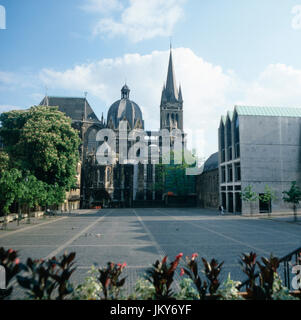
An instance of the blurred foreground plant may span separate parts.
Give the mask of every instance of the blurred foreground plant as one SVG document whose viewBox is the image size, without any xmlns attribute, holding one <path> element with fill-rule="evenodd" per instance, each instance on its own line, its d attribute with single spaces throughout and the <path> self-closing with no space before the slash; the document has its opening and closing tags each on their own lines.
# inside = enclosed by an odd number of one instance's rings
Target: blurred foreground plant
<svg viewBox="0 0 301 320">
<path fill-rule="evenodd" d="M 25 289 L 30 299 L 35 299 L 40 300 L 45 299 L 49 300 L 53 299 L 53 295 L 56 293 L 55 300 L 62 300 L 64 299 L 73 292 L 73 287 L 69 281 L 72 274 L 75 270 L 74 265 L 75 252 L 71 252 L 68 256 L 65 252 L 63 256 L 58 259 L 54 257 L 46 261 L 42 259 L 38 260 L 27 259 L 26 265 L 22 265 L 23 270 L 27 273 L 27 276 L 17 276 L 17 279 L 20 286 Z"/>
</svg>

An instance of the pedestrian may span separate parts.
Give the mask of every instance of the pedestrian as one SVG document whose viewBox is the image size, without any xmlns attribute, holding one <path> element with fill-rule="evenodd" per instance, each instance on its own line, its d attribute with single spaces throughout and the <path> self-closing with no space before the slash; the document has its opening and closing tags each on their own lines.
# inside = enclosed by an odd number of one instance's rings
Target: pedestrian
<svg viewBox="0 0 301 320">
<path fill-rule="evenodd" d="M 224 209 L 222 205 L 220 205 L 219 208 L 220 215 L 224 215 Z"/>
</svg>

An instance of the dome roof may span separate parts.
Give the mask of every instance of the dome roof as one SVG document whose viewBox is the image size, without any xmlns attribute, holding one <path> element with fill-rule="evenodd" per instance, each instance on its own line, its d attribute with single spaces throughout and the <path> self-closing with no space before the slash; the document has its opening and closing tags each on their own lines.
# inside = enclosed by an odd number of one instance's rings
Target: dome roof
<svg viewBox="0 0 301 320">
<path fill-rule="evenodd" d="M 121 90 L 121 99 L 113 103 L 109 109 L 107 117 L 107 123 L 109 128 L 113 125 L 113 129 L 117 129 L 121 120 L 127 120 L 131 129 L 134 129 L 136 127 L 144 129 L 144 123 L 141 110 L 139 106 L 134 102 L 129 99 L 129 95 L 130 89 L 125 84 Z M 140 123 L 140 125 L 137 124 Z"/>
</svg>

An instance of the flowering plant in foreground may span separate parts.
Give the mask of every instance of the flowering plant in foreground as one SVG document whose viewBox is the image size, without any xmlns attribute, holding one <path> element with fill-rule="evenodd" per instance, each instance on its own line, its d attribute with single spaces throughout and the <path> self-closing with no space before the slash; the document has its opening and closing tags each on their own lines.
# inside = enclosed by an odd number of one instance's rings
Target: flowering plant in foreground
<svg viewBox="0 0 301 320">
<path fill-rule="evenodd" d="M 176 256 L 175 260 L 168 264 L 167 261 L 167 256 L 164 257 L 161 262 L 158 259 L 153 266 L 146 271 L 146 279 L 154 286 L 155 290 L 155 297 L 154 295 L 155 300 L 166 300 L 175 299 L 174 294 L 171 288 L 173 281 L 175 271 L 184 253 L 181 253 Z"/>
<path fill-rule="evenodd" d="M 232 280 L 229 274 L 227 279 L 221 283 L 219 277 L 223 263 L 219 263 L 214 258 L 210 262 L 202 258 L 206 280 L 202 281 L 198 273 L 197 258 L 199 254 L 195 253 L 190 257 L 186 257 L 186 266 L 181 268 L 180 275 L 185 276 L 179 283 L 179 290 L 176 286 L 172 287 L 175 273 L 183 256 L 183 253 L 178 254 L 172 262 L 168 263 L 166 255 L 161 261 L 157 260 L 146 272 L 145 278 L 139 278 L 136 282 L 133 293 L 127 296 L 121 296 L 121 290 L 125 283 L 126 277 L 120 278 L 126 266 L 126 262 L 122 264 L 109 262 L 106 267 L 98 269 L 92 266 L 89 277 L 75 288 L 69 280 L 75 269 L 74 264 L 75 253 L 65 254 L 58 259 L 54 257 L 46 261 L 27 259 L 27 264 L 23 265 L 17 256 L 17 252 L 11 249 L 7 250 L 0 248 L 0 262 L 8 271 L 7 281 L 17 276 L 18 283 L 26 292 L 30 299 L 65 299 L 88 300 L 115 299 L 144 300 L 170 300 L 174 299 L 183 300 L 233 300 L 250 299 L 255 300 L 259 299 L 270 300 L 292 300 L 301 298 L 300 291 L 291 291 L 283 285 L 277 271 L 279 264 L 279 260 L 272 256 L 268 259 L 262 258 L 262 264 L 256 261 L 256 253 L 245 254 L 241 257 L 243 269 L 248 276 L 247 292 L 239 292 L 241 282 Z M 0 299 L 9 299 L 12 289 L 12 285 L 7 292 L 0 291 Z M 255 275 L 256 265 L 259 269 L 259 278 Z M 22 271 L 21 275 L 17 274 Z"/>
<path fill-rule="evenodd" d="M 99 269 L 99 274 L 100 274 L 98 279 L 102 287 L 102 290 L 104 297 L 105 300 L 111 299 L 114 300 L 118 299 L 120 292 L 120 290 L 125 283 L 126 277 L 119 279 L 123 271 L 127 264 L 124 262 L 123 264 L 117 263 L 119 264 L 115 264 L 111 262 L 108 262 L 106 268 Z"/>
<path fill-rule="evenodd" d="M 22 265 L 22 269 L 26 272 L 25 276 L 18 275 L 17 278 L 19 285 L 26 290 L 29 298 L 34 299 L 43 300 L 41 299 L 51 300 L 56 292 L 56 300 L 62 300 L 64 299 L 73 292 L 73 287 L 69 280 L 75 270 L 74 265 L 75 252 L 68 254 L 64 253 L 62 257 L 58 258 L 54 257 L 46 261 L 42 259 L 38 260 L 27 259 L 26 265 Z"/>
</svg>

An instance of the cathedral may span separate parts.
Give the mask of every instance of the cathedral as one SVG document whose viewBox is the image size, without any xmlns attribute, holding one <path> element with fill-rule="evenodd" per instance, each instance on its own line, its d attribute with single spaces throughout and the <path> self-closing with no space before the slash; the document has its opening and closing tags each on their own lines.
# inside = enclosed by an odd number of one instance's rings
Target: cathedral
<svg viewBox="0 0 301 320">
<path fill-rule="evenodd" d="M 183 130 L 183 102 L 181 86 L 177 87 L 176 83 L 172 52 L 171 48 L 166 81 L 163 87 L 160 106 L 160 131 L 154 132 L 146 131 L 142 112 L 138 104 L 130 99 L 130 88 L 125 84 L 121 89 L 121 97 L 111 105 L 108 110 L 106 120 L 102 114 L 100 121 L 85 98 L 55 97 L 45 96 L 39 105 L 58 106 L 60 110 L 72 119 L 72 126 L 78 130 L 82 141 L 80 149 L 79 181 L 78 190 L 73 190 L 72 197 L 67 199 L 65 209 L 88 208 L 113 207 L 153 206 L 162 204 L 168 192 L 160 180 L 162 176 L 158 165 L 162 146 L 161 129 L 170 131 L 177 129 L 181 132 L 181 136 L 184 145 L 185 137 Z M 120 162 L 121 146 L 127 145 L 127 152 L 137 142 L 136 135 L 146 141 L 148 153 L 157 149 L 158 159 L 148 157 L 147 161 L 137 163 L 125 162 Z M 104 143 L 105 139 L 99 140 L 99 132 L 104 129 L 109 129 L 117 136 L 116 150 L 111 156 L 111 162 L 107 164 L 100 163 L 97 156 L 101 147 Z M 126 134 L 124 139 L 119 133 L 121 121 L 127 124 L 127 134 L 134 135 L 134 139 L 128 139 Z M 136 150 L 139 156 L 140 150 Z"/>
</svg>

